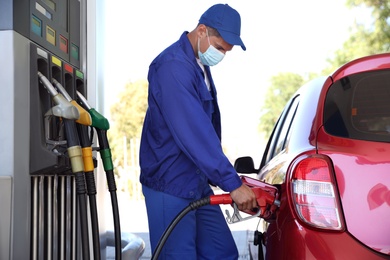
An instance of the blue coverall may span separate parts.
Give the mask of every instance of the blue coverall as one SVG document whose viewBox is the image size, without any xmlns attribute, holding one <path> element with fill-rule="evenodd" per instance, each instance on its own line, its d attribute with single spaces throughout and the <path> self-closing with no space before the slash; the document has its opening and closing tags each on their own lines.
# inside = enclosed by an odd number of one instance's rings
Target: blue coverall
<svg viewBox="0 0 390 260">
<path fill-rule="evenodd" d="M 242 182 L 228 159 L 224 154 L 221 145 L 221 123 L 215 88 L 208 65 L 205 69 L 211 86 L 209 91 L 206 85 L 203 71 L 197 62 L 193 49 L 187 37 L 188 32 L 184 32 L 178 41 L 172 44 L 153 60 L 149 68 L 148 80 L 149 82 L 148 105 L 142 133 L 140 151 L 140 159 L 141 173 L 140 178 L 143 188 L 148 216 L 151 246 L 154 251 L 163 232 L 179 212 L 192 201 L 214 194 L 209 184 L 217 186 L 228 193 L 241 186 Z M 238 259 L 237 248 L 219 206 L 207 205 L 187 214 L 175 228 L 166 243 L 160 255 L 161 259 Z"/>
</svg>

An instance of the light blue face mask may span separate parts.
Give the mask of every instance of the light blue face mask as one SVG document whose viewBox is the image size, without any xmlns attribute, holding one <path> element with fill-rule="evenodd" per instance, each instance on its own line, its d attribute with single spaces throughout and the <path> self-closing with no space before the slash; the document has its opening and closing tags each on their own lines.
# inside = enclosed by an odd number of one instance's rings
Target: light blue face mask
<svg viewBox="0 0 390 260">
<path fill-rule="evenodd" d="M 209 46 L 205 53 L 201 53 L 200 48 L 200 40 L 198 37 L 198 55 L 200 60 L 203 65 L 209 66 L 213 66 L 219 63 L 224 58 L 225 54 L 218 50 L 212 45 L 210 43 L 209 38 L 208 31 L 206 28 L 207 39 L 208 37 Z"/>
</svg>

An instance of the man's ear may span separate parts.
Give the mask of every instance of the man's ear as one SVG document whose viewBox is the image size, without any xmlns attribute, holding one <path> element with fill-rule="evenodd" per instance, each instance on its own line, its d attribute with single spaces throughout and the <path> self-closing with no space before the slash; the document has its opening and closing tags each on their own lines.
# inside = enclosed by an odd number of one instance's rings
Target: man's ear
<svg viewBox="0 0 390 260">
<path fill-rule="evenodd" d="M 206 34 L 206 26 L 203 24 L 199 24 L 197 28 L 197 36 L 200 38 L 204 37 Z"/>
</svg>

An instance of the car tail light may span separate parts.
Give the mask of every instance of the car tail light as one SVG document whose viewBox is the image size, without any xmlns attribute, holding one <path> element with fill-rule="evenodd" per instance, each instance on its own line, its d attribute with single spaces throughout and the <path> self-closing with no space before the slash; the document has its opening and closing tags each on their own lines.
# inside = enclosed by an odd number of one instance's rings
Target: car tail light
<svg viewBox="0 0 390 260">
<path fill-rule="evenodd" d="M 292 172 L 292 200 L 296 210 L 297 214 L 302 221 L 314 227 L 318 228 L 334 230 L 342 230 L 343 228 L 341 217 L 341 210 L 338 198 L 338 191 L 335 184 L 334 177 L 331 164 L 329 162 L 325 157 L 313 156 L 304 159 L 298 162 Z"/>
</svg>

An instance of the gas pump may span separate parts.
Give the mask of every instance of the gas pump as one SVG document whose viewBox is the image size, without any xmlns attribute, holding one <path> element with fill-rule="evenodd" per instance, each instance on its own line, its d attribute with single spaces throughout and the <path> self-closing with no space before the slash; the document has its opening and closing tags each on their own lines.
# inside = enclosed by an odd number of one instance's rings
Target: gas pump
<svg viewBox="0 0 390 260">
<path fill-rule="evenodd" d="M 98 161 L 93 159 L 92 143 L 96 140 L 88 132 L 88 126 L 92 125 L 92 119 L 88 112 L 81 114 L 83 108 L 77 104 L 77 92 L 86 97 L 90 95 L 95 96 L 95 86 L 87 86 L 87 16 L 87 1 L 71 0 L 62 1 L 44 0 L 0 1 L 0 85 L 2 89 L 0 116 L 1 125 L 0 138 L 2 145 L 0 149 L 0 204 L 2 208 L 0 214 L 0 259 L 104 259 L 107 245 L 106 229 L 103 223 L 98 223 L 97 213 L 99 208 L 105 208 L 103 199 L 99 199 L 98 186 L 104 184 L 94 170 Z M 119 245 L 116 251 L 116 259 L 121 259 L 121 233 L 118 234 Z M 93 237 L 93 243 L 89 243 L 89 237 Z M 89 1 L 88 4 L 93 5 L 95 1 Z M 97 11 L 89 10 L 89 15 Z M 115 182 L 112 176 L 110 182 Z"/>
</svg>

